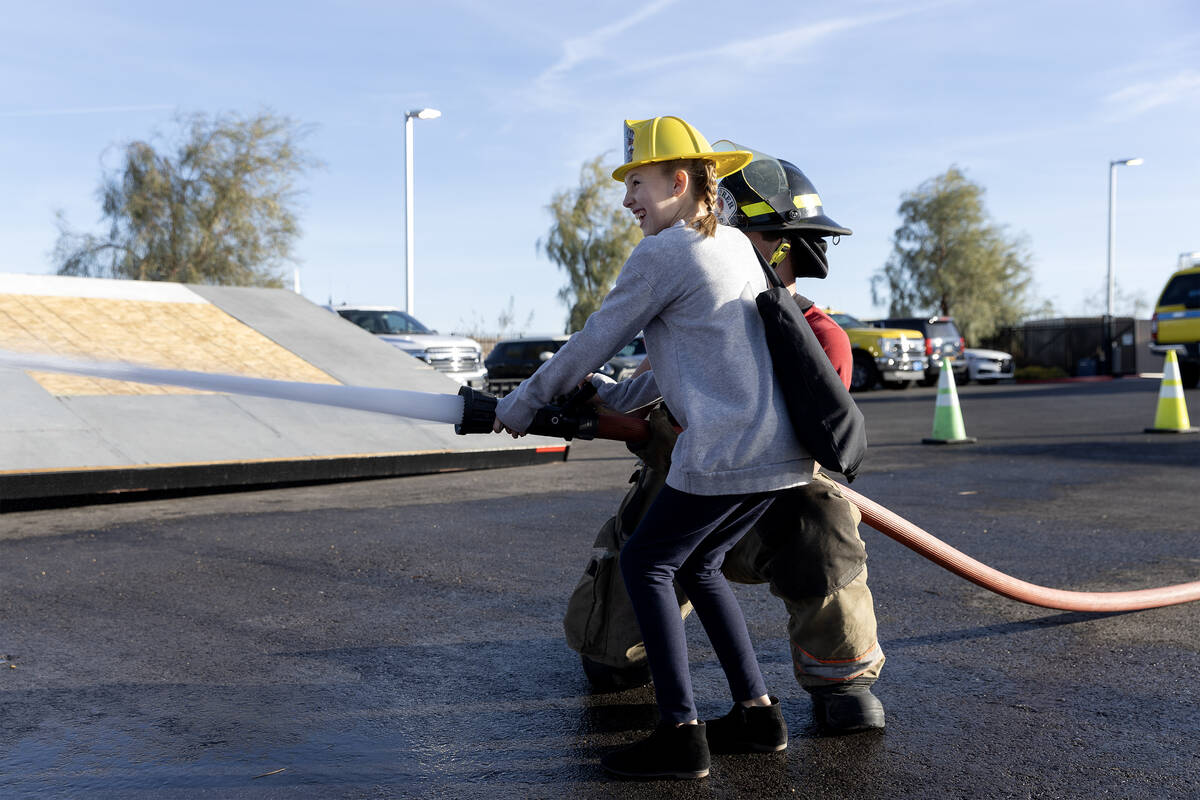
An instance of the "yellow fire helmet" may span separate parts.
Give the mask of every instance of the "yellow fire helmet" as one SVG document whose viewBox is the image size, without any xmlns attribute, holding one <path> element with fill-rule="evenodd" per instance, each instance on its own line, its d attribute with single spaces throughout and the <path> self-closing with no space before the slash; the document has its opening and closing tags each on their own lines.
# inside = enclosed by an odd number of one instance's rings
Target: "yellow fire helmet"
<svg viewBox="0 0 1200 800">
<path fill-rule="evenodd" d="M 714 162 L 718 179 L 733 173 L 748 165 L 754 155 L 748 151 L 732 151 L 716 152 L 701 133 L 681 118 L 670 116 L 664 116 L 645 120 L 626 120 L 624 128 L 624 164 L 613 171 L 612 177 L 621 183 L 630 170 L 647 164 L 672 161 L 682 159 L 706 159 Z"/>
</svg>

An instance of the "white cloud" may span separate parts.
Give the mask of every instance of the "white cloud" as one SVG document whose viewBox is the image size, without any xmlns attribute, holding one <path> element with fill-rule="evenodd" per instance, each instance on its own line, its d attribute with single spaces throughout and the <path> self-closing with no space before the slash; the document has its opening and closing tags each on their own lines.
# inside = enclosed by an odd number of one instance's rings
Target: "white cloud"
<svg viewBox="0 0 1200 800">
<path fill-rule="evenodd" d="M 728 42 L 706 50 L 688 52 L 649 62 L 641 62 L 632 70 L 653 70 L 672 65 L 693 62 L 710 62 L 716 60 L 731 60 L 745 68 L 782 61 L 802 53 L 821 41 L 841 32 L 890 20 L 909 14 L 918 9 L 910 9 L 853 17 L 841 17 L 817 23 L 801 25 L 766 35 Z"/>
<path fill-rule="evenodd" d="M 176 107 L 171 105 L 135 105 L 127 106 L 82 107 L 51 109 L 39 109 L 19 111 L 0 111 L 0 118 L 27 118 L 103 114 L 170 110 Z"/>
<path fill-rule="evenodd" d="M 1195 97 L 1200 98 L 1200 70 L 1186 69 L 1171 76 L 1157 80 L 1136 83 L 1111 93 L 1103 99 L 1118 117 L 1125 118 L 1135 117 L 1155 108 L 1176 103 Z"/>
<path fill-rule="evenodd" d="M 962 0 L 936 0 L 879 12 L 846 16 L 798 25 L 764 35 L 724 42 L 708 48 L 688 49 L 651 60 L 640 54 L 636 61 L 581 76 L 584 81 L 599 79 L 607 81 L 629 75 L 654 75 L 659 85 L 675 85 L 680 76 L 671 74 L 670 67 L 684 73 L 697 67 L 707 68 L 716 63 L 737 64 L 738 74 L 745 75 L 746 71 L 807 58 L 818 44 L 846 31 L 878 24 L 941 7 L 958 4 Z M 559 61 L 534 79 L 527 100 L 543 107 L 585 107 L 596 100 L 594 95 L 566 85 L 571 78 L 570 73 L 586 62 L 601 60 L 614 61 L 612 40 L 619 34 L 674 4 L 677 0 L 657 0 L 629 17 L 599 29 L 586 36 L 570 39 L 563 43 L 563 54 Z"/>
<path fill-rule="evenodd" d="M 562 44 L 563 54 L 559 61 L 545 71 L 535 79 L 535 83 L 543 85 L 574 68 L 578 64 L 594 59 L 604 53 L 606 44 L 614 37 L 671 6 L 679 0 L 655 0 L 628 17 L 598 29 L 585 36 L 568 39 Z"/>
</svg>

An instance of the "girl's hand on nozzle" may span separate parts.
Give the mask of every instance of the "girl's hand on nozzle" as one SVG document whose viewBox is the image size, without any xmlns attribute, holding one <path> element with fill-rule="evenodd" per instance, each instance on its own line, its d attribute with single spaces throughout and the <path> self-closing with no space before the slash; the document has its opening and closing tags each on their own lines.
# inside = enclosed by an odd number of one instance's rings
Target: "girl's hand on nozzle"
<svg viewBox="0 0 1200 800">
<path fill-rule="evenodd" d="M 495 433 L 508 432 L 514 439 L 525 436 L 526 432 L 520 432 L 512 430 L 502 423 L 498 417 L 494 420 L 493 427 L 493 432 Z"/>
</svg>

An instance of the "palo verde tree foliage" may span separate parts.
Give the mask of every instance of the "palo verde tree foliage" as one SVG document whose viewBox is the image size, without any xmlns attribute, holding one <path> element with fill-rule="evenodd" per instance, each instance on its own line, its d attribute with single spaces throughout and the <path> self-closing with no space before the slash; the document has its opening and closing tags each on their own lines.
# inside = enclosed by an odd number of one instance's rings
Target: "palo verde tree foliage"
<svg viewBox="0 0 1200 800">
<path fill-rule="evenodd" d="M 603 156 L 598 156 L 582 165 L 578 187 L 556 193 L 548 207 L 554 220 L 547 238 L 539 242 L 539 246 L 553 262 L 567 272 L 568 282 L 559 292 L 559 298 L 570 308 L 565 332 L 571 333 L 582 328 L 589 315 L 597 309 L 611 288 L 627 257 L 642 235 L 632 216 L 621 205 L 622 192 L 601 163 Z"/>
<path fill-rule="evenodd" d="M 1029 290 L 1031 281 L 1030 259 L 1023 239 L 1008 236 L 1002 227 L 991 222 L 983 204 L 984 188 L 968 179 L 953 165 L 943 174 L 923 182 L 915 191 L 904 194 L 899 209 L 901 224 L 894 233 L 892 253 L 884 267 L 872 277 L 872 295 L 874 304 L 889 304 L 889 316 L 952 315 L 969 343 L 993 334 L 1000 326 L 1018 323 L 1030 310 Z"/>
<path fill-rule="evenodd" d="M 299 231 L 296 204 L 300 195 L 297 180 L 316 163 L 299 145 L 309 131 L 290 119 L 263 112 L 253 116 L 195 114 L 178 118 L 179 133 L 175 143 L 132 141 L 121 147 L 122 166 L 105 174 L 98 192 L 108 235 L 71 232 L 61 211 L 58 215 L 59 235 L 53 255 L 59 274 L 228 285 L 281 286 L 280 268 L 290 260 Z"/>
</svg>

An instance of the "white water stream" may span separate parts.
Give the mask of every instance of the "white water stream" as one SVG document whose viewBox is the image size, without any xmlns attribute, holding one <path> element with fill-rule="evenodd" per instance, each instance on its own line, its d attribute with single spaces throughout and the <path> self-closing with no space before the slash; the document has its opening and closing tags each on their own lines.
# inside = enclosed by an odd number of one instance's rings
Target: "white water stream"
<svg viewBox="0 0 1200 800">
<path fill-rule="evenodd" d="M 283 381 L 233 375 L 155 368 L 124 362 L 101 362 L 55 356 L 27 354 L 0 350 L 0 368 L 63 373 L 160 385 L 171 385 L 206 391 L 230 393 L 326 405 L 452 424 L 462 422 L 463 398 L 457 395 L 420 392 L 407 390 Z"/>
</svg>

